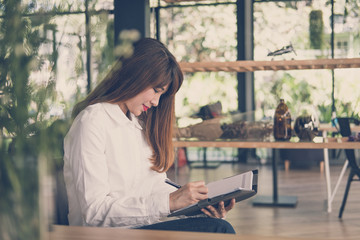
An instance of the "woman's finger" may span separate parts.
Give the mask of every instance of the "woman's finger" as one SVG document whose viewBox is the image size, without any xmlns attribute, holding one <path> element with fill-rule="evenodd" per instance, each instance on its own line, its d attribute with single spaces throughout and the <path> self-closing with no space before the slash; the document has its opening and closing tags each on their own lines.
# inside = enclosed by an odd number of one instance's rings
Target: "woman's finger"
<svg viewBox="0 0 360 240">
<path fill-rule="evenodd" d="M 230 211 L 235 205 L 235 199 L 232 199 L 229 204 L 225 207 L 226 212 Z"/>
<path fill-rule="evenodd" d="M 218 211 L 215 207 L 211 206 L 207 206 L 209 207 L 205 207 L 209 210 L 210 210 L 211 213 L 215 216 L 217 216 L 219 212 Z"/>
<path fill-rule="evenodd" d="M 197 181 L 195 182 L 191 182 L 185 185 L 184 187 L 188 189 L 191 193 L 197 195 L 202 197 L 198 198 L 199 199 L 204 199 L 203 197 L 205 196 L 207 198 L 208 189 L 203 181 Z"/>
<path fill-rule="evenodd" d="M 223 215 L 220 210 L 212 206 L 208 206 L 207 208 L 206 206 L 206 210 L 211 214 L 211 217 L 218 218 L 222 218 L 222 214 Z"/>
<path fill-rule="evenodd" d="M 220 214 L 219 218 L 224 218 L 226 216 L 227 210 L 225 208 L 224 202 L 222 201 L 220 202 L 219 203 L 218 208 L 219 216 Z"/>
<path fill-rule="evenodd" d="M 212 213 L 210 213 L 207 209 L 204 208 L 200 210 L 205 214 L 210 217 L 214 217 Z"/>
<path fill-rule="evenodd" d="M 232 199 L 229 204 L 225 207 L 225 205 L 223 201 L 220 201 L 216 209 L 215 207 L 214 207 L 210 205 L 205 208 L 201 209 L 201 211 L 205 214 L 210 217 L 216 218 L 220 218 L 224 219 L 225 218 L 228 211 L 232 209 L 235 204 L 235 199 Z"/>
</svg>

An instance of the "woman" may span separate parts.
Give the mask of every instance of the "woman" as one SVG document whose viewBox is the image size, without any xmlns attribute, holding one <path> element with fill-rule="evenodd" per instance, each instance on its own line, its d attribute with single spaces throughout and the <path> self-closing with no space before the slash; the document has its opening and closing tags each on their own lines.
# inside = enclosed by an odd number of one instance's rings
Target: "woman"
<svg viewBox="0 0 360 240">
<path fill-rule="evenodd" d="M 64 174 L 69 204 L 69 225 L 113 226 L 131 228 L 190 231 L 210 231 L 235 232 L 230 224 L 221 219 L 234 205 L 234 199 L 226 208 L 222 202 L 217 209 L 210 207 L 202 211 L 212 218 L 189 218 L 159 222 L 171 212 L 207 198 L 207 188 L 202 181 L 188 183 L 179 190 L 165 183 L 166 172 L 173 163 L 174 155 L 172 143 L 172 129 L 174 122 L 174 96 L 182 84 L 183 76 L 180 68 L 174 57 L 163 44 L 153 39 L 145 38 L 135 44 L 132 56 L 116 63 L 112 70 L 98 86 L 81 102 L 74 107 L 73 113 L 74 121 L 64 141 Z"/>
</svg>

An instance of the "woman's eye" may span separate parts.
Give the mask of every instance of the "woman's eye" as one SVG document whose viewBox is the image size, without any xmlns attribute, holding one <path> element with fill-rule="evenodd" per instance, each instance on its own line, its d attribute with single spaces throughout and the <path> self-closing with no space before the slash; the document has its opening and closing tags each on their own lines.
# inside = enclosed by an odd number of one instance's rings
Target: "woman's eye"
<svg viewBox="0 0 360 240">
<path fill-rule="evenodd" d="M 160 92 L 155 88 L 153 88 L 154 92 L 156 93 Z"/>
</svg>

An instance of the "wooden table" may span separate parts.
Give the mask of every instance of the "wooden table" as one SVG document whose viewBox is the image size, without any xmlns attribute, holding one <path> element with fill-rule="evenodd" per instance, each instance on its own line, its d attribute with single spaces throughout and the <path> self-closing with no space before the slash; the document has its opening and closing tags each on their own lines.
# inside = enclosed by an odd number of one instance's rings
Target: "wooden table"
<svg viewBox="0 0 360 240">
<path fill-rule="evenodd" d="M 347 160 L 345 163 L 333 191 L 331 187 L 330 176 L 330 171 L 328 155 L 328 149 L 360 149 L 360 142 L 350 142 L 345 138 L 325 138 L 326 134 L 326 130 L 322 133 L 324 137 L 318 137 L 313 140 L 316 142 L 298 142 L 288 141 L 284 142 L 272 141 L 256 141 L 234 140 L 201 141 L 191 140 L 177 140 L 173 142 L 174 147 L 218 147 L 241 148 L 260 148 L 283 149 L 324 149 L 324 160 L 327 191 L 327 211 L 332 212 L 332 201 L 347 167 Z M 278 196 L 277 175 L 277 164 L 274 150 L 272 161 L 273 177 L 273 196 L 258 196 L 255 198 L 254 205 L 269 206 L 279 206 L 294 207 L 297 203 L 297 198 L 293 196 Z"/>
<path fill-rule="evenodd" d="M 325 149 L 323 148 L 332 149 L 355 149 L 360 148 L 360 142 L 351 142 L 347 141 L 347 138 L 341 138 L 337 139 L 333 138 L 328 138 L 326 142 L 278 142 L 262 141 L 264 142 L 256 141 L 235 140 L 231 140 L 225 141 L 226 140 L 210 141 L 184 140 L 177 140 L 173 142 L 174 147 L 209 147 L 248 148 L 261 148 L 284 149 Z"/>
<path fill-rule="evenodd" d="M 273 236 L 238 235 L 214 233 L 206 233 L 171 231 L 145 230 L 126 229 L 116 228 L 85 227 L 65 226 L 54 225 L 49 233 L 47 239 L 54 240 L 166 240 L 212 240 L 239 240 L 237 239 L 246 240 L 299 240 L 303 238 L 292 238 Z"/>
</svg>

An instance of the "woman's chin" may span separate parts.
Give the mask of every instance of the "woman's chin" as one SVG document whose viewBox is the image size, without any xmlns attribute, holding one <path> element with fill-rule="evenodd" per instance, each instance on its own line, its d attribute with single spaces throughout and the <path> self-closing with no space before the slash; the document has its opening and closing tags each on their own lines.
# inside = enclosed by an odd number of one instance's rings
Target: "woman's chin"
<svg viewBox="0 0 360 240">
<path fill-rule="evenodd" d="M 141 115 L 143 111 L 138 111 L 134 113 L 133 114 L 137 117 Z"/>
</svg>

